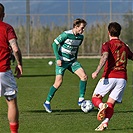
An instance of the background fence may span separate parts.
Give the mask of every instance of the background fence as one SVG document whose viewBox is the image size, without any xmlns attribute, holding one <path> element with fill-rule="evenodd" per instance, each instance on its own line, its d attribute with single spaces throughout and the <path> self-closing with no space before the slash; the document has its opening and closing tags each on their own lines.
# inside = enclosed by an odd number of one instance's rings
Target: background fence
<svg viewBox="0 0 133 133">
<path fill-rule="evenodd" d="M 119 22 L 122 26 L 122 33 L 120 38 L 128 44 L 133 51 L 133 0 L 92 0 L 94 1 L 88 0 L 51 0 L 47 1 L 47 0 L 4 0 L 2 2 L 5 6 L 6 11 L 6 16 L 4 20 L 9 23 L 14 27 L 18 37 L 19 46 L 20 46 L 23 56 L 34 57 L 40 56 L 42 57 L 49 56 L 53 56 L 53 51 L 51 45 L 55 37 L 56 37 L 62 32 L 71 28 L 73 20 L 77 18 L 84 18 L 88 24 L 84 33 L 85 37 L 83 44 L 80 49 L 79 55 L 83 56 L 96 55 L 100 55 L 100 48 L 102 43 L 108 40 L 107 27 L 109 22 L 114 21 Z"/>
</svg>

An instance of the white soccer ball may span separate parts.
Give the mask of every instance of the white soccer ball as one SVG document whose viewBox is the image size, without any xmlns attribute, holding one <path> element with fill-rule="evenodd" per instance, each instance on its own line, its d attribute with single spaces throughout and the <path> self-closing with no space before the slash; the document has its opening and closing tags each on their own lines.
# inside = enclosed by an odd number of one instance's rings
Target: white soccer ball
<svg viewBox="0 0 133 133">
<path fill-rule="evenodd" d="M 49 61 L 48 63 L 50 66 L 53 65 L 53 61 Z"/>
<path fill-rule="evenodd" d="M 84 100 L 81 104 L 81 110 L 86 113 L 91 111 L 92 109 L 93 111 L 94 106 L 90 100 Z"/>
</svg>

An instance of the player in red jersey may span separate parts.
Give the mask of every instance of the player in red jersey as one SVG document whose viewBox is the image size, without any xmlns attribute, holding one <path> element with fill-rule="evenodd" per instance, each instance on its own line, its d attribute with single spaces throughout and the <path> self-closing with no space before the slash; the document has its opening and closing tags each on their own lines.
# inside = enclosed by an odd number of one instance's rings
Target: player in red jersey
<svg viewBox="0 0 133 133">
<path fill-rule="evenodd" d="M 107 128 L 109 120 L 110 120 L 113 115 L 114 111 L 114 107 L 116 102 L 121 102 L 125 87 L 126 87 L 127 73 L 126 67 L 127 65 L 127 61 L 128 59 L 133 60 L 133 53 L 126 44 L 119 39 L 119 37 L 121 30 L 121 25 L 116 22 L 111 22 L 108 26 L 108 32 L 110 40 L 102 45 L 102 49 L 101 53 L 102 53 L 100 61 L 98 66 L 95 72 L 92 73 L 92 78 L 95 79 L 104 65 L 104 71 L 102 75 L 102 77 L 99 81 L 95 89 L 92 97 L 92 101 L 94 105 L 94 106 L 99 108 L 99 111 L 97 115 L 97 119 L 100 121 L 103 120 L 101 124 L 94 130 L 98 131 L 102 131 Z M 110 93 L 108 99 L 106 103 L 104 103 L 103 104 L 102 99 L 107 93 Z"/>
<path fill-rule="evenodd" d="M 16 75 L 19 79 L 22 74 L 22 57 L 21 52 L 17 43 L 17 38 L 14 30 L 12 26 L 4 22 L 3 21 L 4 15 L 5 15 L 4 11 L 4 7 L 0 2 L 0 96 L 5 96 L 8 107 L 8 117 L 11 133 L 18 133 L 19 121 L 19 113 L 17 103 L 17 94 L 18 90 L 16 82 L 11 69 L 10 64 L 11 48 L 12 50 L 14 55 L 17 63 L 15 71 L 17 75 Z"/>
</svg>

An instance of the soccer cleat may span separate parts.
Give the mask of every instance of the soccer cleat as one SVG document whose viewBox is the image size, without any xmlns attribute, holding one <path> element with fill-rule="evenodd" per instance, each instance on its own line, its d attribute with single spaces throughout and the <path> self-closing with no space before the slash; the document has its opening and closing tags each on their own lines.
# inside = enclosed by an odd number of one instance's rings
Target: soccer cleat
<svg viewBox="0 0 133 133">
<path fill-rule="evenodd" d="M 101 131 L 105 130 L 108 126 L 108 123 L 102 123 L 94 130 L 97 131 Z"/>
<path fill-rule="evenodd" d="M 78 105 L 81 106 L 81 105 L 84 100 L 84 98 L 82 101 L 78 101 Z"/>
<path fill-rule="evenodd" d="M 48 104 L 44 103 L 43 105 L 46 111 L 46 112 L 51 113 L 52 112 L 50 104 Z"/>
<path fill-rule="evenodd" d="M 107 103 L 103 103 L 103 104 L 99 111 L 97 115 L 97 120 L 101 121 L 102 120 L 105 118 L 105 110 L 106 110 L 108 106 Z"/>
</svg>

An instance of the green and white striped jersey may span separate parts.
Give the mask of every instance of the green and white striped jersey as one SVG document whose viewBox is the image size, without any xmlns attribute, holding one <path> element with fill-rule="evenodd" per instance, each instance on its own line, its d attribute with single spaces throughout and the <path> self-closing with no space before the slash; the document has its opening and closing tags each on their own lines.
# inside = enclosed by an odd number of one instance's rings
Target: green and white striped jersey
<svg viewBox="0 0 133 133">
<path fill-rule="evenodd" d="M 59 44 L 58 55 L 59 53 L 59 58 L 62 60 L 67 61 L 71 61 L 75 59 L 77 59 L 78 49 L 82 42 L 84 37 L 82 34 L 76 35 L 73 34 L 72 30 L 67 30 L 69 31 L 65 31 L 57 37 L 54 41 L 58 46 Z"/>
</svg>

